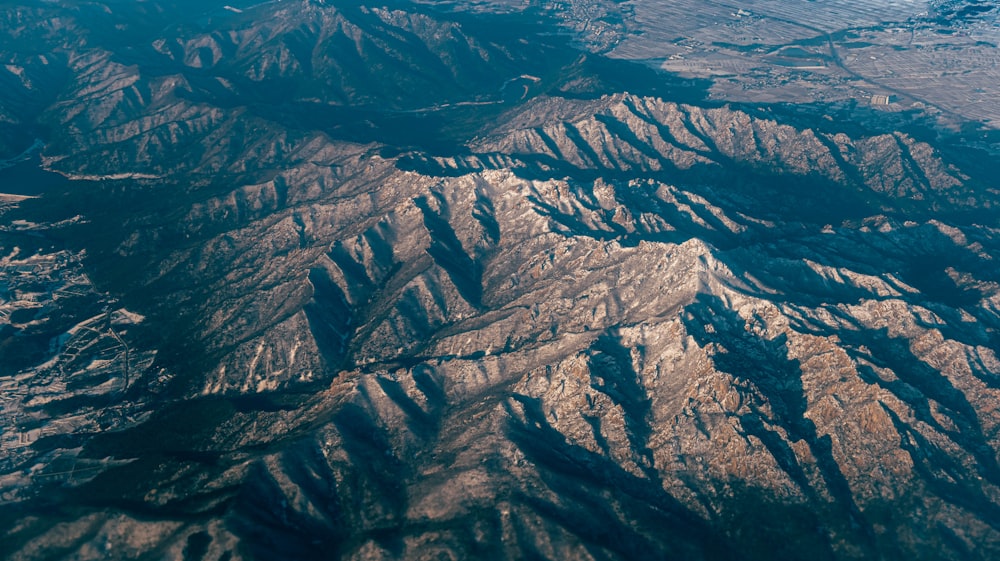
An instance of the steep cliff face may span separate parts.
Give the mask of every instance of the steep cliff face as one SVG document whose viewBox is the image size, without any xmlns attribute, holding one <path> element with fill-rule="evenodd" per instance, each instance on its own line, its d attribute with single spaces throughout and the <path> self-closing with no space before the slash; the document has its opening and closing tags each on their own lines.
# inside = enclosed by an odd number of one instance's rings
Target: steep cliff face
<svg viewBox="0 0 1000 561">
<path fill-rule="evenodd" d="M 30 435 L 1 456 L 5 528 L 0 547 L 9 558 L 359 559 L 484 558 L 988 559 L 1000 552 L 1000 383 L 1000 258 L 994 188 L 912 134 L 874 128 L 867 134 L 812 127 L 755 109 L 702 105 L 622 92 L 567 96 L 583 70 L 578 59 L 566 56 L 527 78 L 514 70 L 529 50 L 517 39 L 502 43 L 466 21 L 416 9 L 338 8 L 313 2 L 265 5 L 238 13 L 208 12 L 211 27 L 192 18 L 149 37 L 140 53 L 72 43 L 89 20 L 66 23 L 50 42 L 66 78 L 36 119 L 48 127 L 44 165 L 68 176 L 99 179 L 7 210 L 25 225 L 3 231 L 5 276 L 30 275 L 12 246 L 41 238 L 86 259 L 86 294 L 97 320 L 67 314 L 67 333 L 103 345 L 101 391 L 87 383 L 80 344 L 55 344 L 15 376 L 27 396 L 3 429 Z M 445 116 L 425 133 L 454 132 L 448 145 L 392 140 L 401 110 Z M 366 138 L 340 125 L 383 101 Z M 390 84 L 419 85 L 426 100 L 402 100 Z M 320 104 L 347 108 L 326 122 L 308 111 Z M 10 306 L 36 298 L 25 288 L 4 301 Z M 360 75 L 382 64 L 382 83 Z M 49 402 L 61 387 L 80 398 Z M 297 85 L 289 100 L 277 96 L 287 82 Z"/>
</svg>

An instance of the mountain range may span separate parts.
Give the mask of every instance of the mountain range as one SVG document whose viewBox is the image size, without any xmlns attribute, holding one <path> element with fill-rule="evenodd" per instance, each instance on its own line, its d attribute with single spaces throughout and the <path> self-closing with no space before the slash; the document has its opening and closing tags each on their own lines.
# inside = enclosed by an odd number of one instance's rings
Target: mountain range
<svg viewBox="0 0 1000 561">
<path fill-rule="evenodd" d="M 0 551 L 5 559 L 950 559 L 991 559 L 1000 553 L 1000 194 L 995 175 L 998 147 L 990 130 L 947 130 L 919 111 L 885 112 L 856 101 L 808 105 L 729 103 L 708 96 L 704 81 L 605 56 L 606 43 L 580 30 L 581 1 L 567 7 L 506 3 L 280 1 L 223 5 L 183 0 L 0 3 L 0 150 L 3 229 L 0 233 L 0 502 Z M 591 2 L 609 14 L 621 3 Z"/>
</svg>

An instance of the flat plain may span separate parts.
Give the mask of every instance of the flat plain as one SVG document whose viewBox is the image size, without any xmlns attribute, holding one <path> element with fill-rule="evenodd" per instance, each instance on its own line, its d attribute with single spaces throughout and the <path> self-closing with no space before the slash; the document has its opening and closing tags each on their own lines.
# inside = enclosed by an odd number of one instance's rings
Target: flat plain
<svg viewBox="0 0 1000 561">
<path fill-rule="evenodd" d="M 682 0 L 668 3 L 636 1 L 626 4 L 633 15 L 623 39 L 610 51 L 613 57 L 645 61 L 673 73 L 712 80 L 712 98 L 753 103 L 824 103 L 856 100 L 889 111 L 913 109 L 936 115 L 946 126 L 970 120 L 994 129 L 1000 127 L 1000 105 L 991 102 L 1000 83 L 1000 29 L 995 8 L 974 3 L 877 1 L 787 2 L 752 0 L 740 3 Z"/>
</svg>

